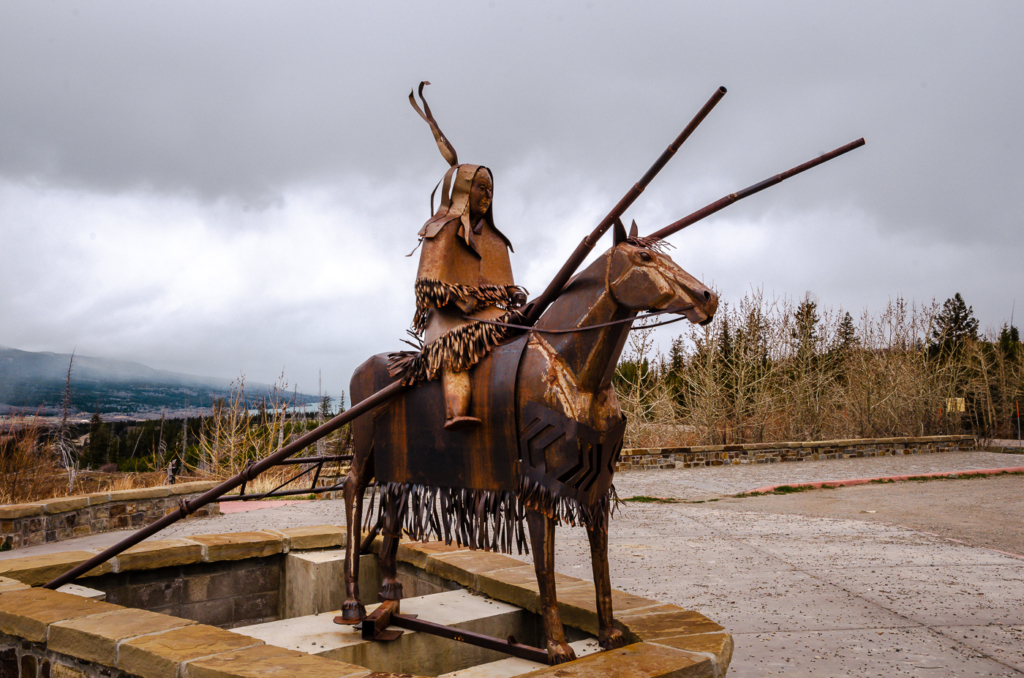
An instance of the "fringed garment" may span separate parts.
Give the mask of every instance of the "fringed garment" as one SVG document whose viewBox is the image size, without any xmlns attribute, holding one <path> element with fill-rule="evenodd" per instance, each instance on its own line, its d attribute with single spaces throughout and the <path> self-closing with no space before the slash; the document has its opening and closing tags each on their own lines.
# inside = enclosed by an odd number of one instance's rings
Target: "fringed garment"
<svg viewBox="0 0 1024 678">
<path fill-rule="evenodd" d="M 571 498 L 558 496 L 526 477 L 520 477 L 518 492 L 439 487 L 395 482 L 384 483 L 380 488 L 380 501 L 376 511 L 377 523 L 393 534 L 402 530 L 409 538 L 425 542 L 434 539 L 474 549 L 512 553 L 514 547 L 519 554 L 530 552 L 525 526 L 526 509 L 535 510 L 555 520 L 556 524 L 581 525 L 591 529 L 607 530 L 607 519 L 614 511 L 618 499 L 613 485 L 594 505 L 586 506 Z M 367 517 L 374 514 L 373 499 Z"/>
</svg>

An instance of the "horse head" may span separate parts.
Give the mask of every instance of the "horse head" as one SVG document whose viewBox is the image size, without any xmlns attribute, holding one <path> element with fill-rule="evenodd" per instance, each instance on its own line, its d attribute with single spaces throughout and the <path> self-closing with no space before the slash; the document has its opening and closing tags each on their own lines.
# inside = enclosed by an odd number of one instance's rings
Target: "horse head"
<svg viewBox="0 0 1024 678">
<path fill-rule="evenodd" d="M 711 321 L 718 305 L 718 296 L 699 281 L 681 268 L 668 256 L 656 250 L 658 242 L 642 238 L 630 237 L 617 242 L 608 255 L 607 278 L 606 284 L 609 294 L 621 305 L 633 311 L 662 311 L 685 315 L 692 323 L 705 324 Z"/>
</svg>

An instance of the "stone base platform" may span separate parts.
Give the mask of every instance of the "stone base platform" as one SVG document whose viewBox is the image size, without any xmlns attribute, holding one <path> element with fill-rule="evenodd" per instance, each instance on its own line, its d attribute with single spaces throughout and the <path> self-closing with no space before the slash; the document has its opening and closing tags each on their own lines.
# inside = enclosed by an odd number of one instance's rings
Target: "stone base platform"
<svg viewBox="0 0 1024 678">
<path fill-rule="evenodd" d="M 732 637 L 721 626 L 698 613 L 619 591 L 612 592 L 616 625 L 625 633 L 629 646 L 608 652 L 596 651 L 597 616 L 593 584 L 560 574 L 556 578 L 560 614 L 580 659 L 551 668 L 423 634 L 407 632 L 395 643 L 364 643 L 351 628 L 333 624 L 343 556 L 338 548 L 344 541 L 344 531 L 332 526 L 266 532 L 202 536 L 142 544 L 79 582 L 107 595 L 107 602 L 30 586 L 92 554 L 82 552 L 37 563 L 6 560 L 5 577 L 0 577 L 0 676 L 31 678 L 249 678 L 302 676 L 306 678 L 380 678 L 398 673 L 467 678 L 507 678 L 511 676 L 582 676 L 718 678 L 726 674 L 732 655 Z M 538 611 L 541 603 L 533 567 L 503 555 L 456 548 L 442 543 L 403 542 L 399 548 L 400 577 L 407 596 L 402 610 L 437 622 L 497 636 L 514 634 L 520 642 L 544 646 Z M 183 581 L 210 594 L 256 580 L 279 583 L 276 607 L 266 610 L 263 621 L 229 630 L 188 617 L 196 608 L 182 603 L 174 615 L 138 608 L 166 604 L 165 598 L 136 596 L 137 608 L 108 602 L 131 589 L 187 593 Z M 360 561 L 361 581 L 368 601 L 379 577 L 373 552 Z M 211 598 L 212 606 L 247 607 L 236 598 L 252 592 L 238 589 L 236 597 Z M 217 564 L 229 561 L 244 577 Z"/>
</svg>

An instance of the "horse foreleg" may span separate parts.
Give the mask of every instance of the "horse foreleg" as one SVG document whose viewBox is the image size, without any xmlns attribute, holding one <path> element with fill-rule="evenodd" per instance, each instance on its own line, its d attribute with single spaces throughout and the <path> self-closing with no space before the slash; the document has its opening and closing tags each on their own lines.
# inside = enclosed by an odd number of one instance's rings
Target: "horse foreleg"
<svg viewBox="0 0 1024 678">
<path fill-rule="evenodd" d="M 554 519 L 534 510 L 527 510 L 527 518 L 541 600 L 542 619 L 546 638 L 549 664 L 558 664 L 576 659 L 575 653 L 565 640 L 564 630 L 558 610 L 555 582 L 554 562 L 555 530 Z"/>
<path fill-rule="evenodd" d="M 378 561 L 382 579 L 380 598 L 384 600 L 401 600 L 403 589 L 402 585 L 397 576 L 397 553 L 403 520 L 405 514 L 407 497 L 404 491 L 386 498 L 382 489 L 381 501 L 388 501 L 384 506 L 385 514 L 382 532 L 382 542 Z"/>
<path fill-rule="evenodd" d="M 372 451 L 365 455 L 356 454 L 344 483 L 343 493 L 345 502 L 347 530 L 346 557 L 344 572 L 346 591 L 346 599 L 343 604 L 341 618 L 344 622 L 355 623 L 366 617 L 365 606 L 360 602 L 358 577 L 362 534 L 361 530 L 364 493 L 372 473 Z"/>
<path fill-rule="evenodd" d="M 596 595 L 596 602 L 599 631 L 599 645 L 606 650 L 625 646 L 625 636 L 621 631 L 613 626 L 613 618 L 612 601 L 608 555 L 608 510 L 606 509 L 593 521 L 589 521 L 586 525 L 590 546 L 592 565 Z"/>
</svg>

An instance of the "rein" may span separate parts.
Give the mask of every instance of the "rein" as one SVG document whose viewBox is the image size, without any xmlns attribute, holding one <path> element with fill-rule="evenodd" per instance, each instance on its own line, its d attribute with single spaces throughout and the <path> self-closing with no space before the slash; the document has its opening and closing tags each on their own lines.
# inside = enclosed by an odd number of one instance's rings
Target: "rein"
<svg viewBox="0 0 1024 678">
<path fill-rule="evenodd" d="M 630 323 L 668 313 L 675 313 L 693 308 L 693 304 L 688 304 L 675 311 L 658 311 L 635 317 L 595 324 L 577 328 L 563 329 L 539 329 L 535 327 L 472 317 L 464 314 L 463 319 L 470 320 L 481 323 L 541 333 L 564 334 L 579 332 L 626 323 Z M 630 328 L 630 331 L 641 329 L 647 329 L 670 324 L 686 319 L 684 315 L 672 320 L 639 327 Z"/>
</svg>

